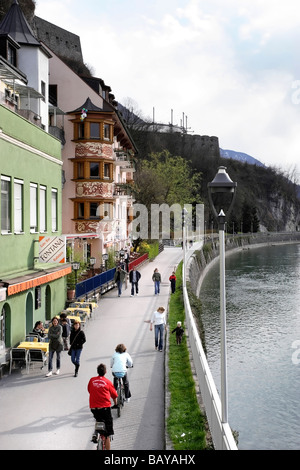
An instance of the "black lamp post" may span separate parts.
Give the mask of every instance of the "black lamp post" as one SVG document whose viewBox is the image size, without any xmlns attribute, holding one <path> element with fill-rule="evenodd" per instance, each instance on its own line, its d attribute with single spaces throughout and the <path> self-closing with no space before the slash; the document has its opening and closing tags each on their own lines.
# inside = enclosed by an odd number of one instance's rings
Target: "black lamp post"
<svg viewBox="0 0 300 470">
<path fill-rule="evenodd" d="M 77 273 L 80 268 L 80 263 L 78 262 L 72 262 L 72 269 L 74 270 L 75 274 L 75 287 L 76 289 L 77 281 Z"/>
<path fill-rule="evenodd" d="M 107 270 L 107 266 L 108 254 L 106 253 L 105 252 L 102 256 L 102 258 L 105 264 L 105 270 Z"/>
<path fill-rule="evenodd" d="M 222 423 L 228 423 L 228 409 L 227 386 L 227 359 L 226 336 L 226 303 L 225 280 L 225 239 L 224 232 L 226 219 L 231 211 L 232 209 L 236 193 L 237 183 L 231 180 L 226 171 L 226 167 L 222 166 L 218 168 L 218 172 L 212 182 L 208 184 L 208 192 L 209 200 L 214 216 L 218 222 L 219 232 L 220 258 L 220 305 L 221 327 L 221 394 L 222 416 Z"/>
<path fill-rule="evenodd" d="M 95 271 L 95 270 L 94 266 L 96 262 L 96 258 L 94 257 L 90 257 L 89 261 L 91 268 L 92 266 L 92 271 L 94 277 Z"/>
</svg>

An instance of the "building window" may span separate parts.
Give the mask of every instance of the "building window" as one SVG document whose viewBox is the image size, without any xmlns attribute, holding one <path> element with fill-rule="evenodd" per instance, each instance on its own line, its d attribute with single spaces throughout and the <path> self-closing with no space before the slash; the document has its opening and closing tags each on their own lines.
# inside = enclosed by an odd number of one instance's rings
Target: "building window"
<svg viewBox="0 0 300 470">
<path fill-rule="evenodd" d="M 16 67 L 17 65 L 17 53 L 16 49 L 9 44 L 8 43 L 7 55 L 7 59 L 10 64 Z"/>
<path fill-rule="evenodd" d="M 111 164 L 107 163 L 104 163 L 104 179 L 109 179 L 111 178 L 110 174 L 110 170 Z"/>
<path fill-rule="evenodd" d="M 99 163 L 97 162 L 91 162 L 90 165 L 90 178 L 100 178 L 99 167 Z"/>
<path fill-rule="evenodd" d="M 37 213 L 38 209 L 37 190 L 37 184 L 30 183 L 30 232 L 32 233 L 36 233 L 37 231 Z"/>
<path fill-rule="evenodd" d="M 11 180 L 9 177 L 1 176 L 1 233 L 10 233 L 11 231 Z"/>
<path fill-rule="evenodd" d="M 79 162 L 78 164 L 77 162 L 77 179 L 84 179 L 84 164 L 83 162 Z"/>
<path fill-rule="evenodd" d="M 23 233 L 23 181 L 14 179 L 14 232 L 17 233 Z"/>
<path fill-rule="evenodd" d="M 41 286 L 37 286 L 35 289 L 35 308 L 36 310 L 40 308 L 41 306 Z"/>
<path fill-rule="evenodd" d="M 43 233 L 47 231 L 46 216 L 47 213 L 46 208 L 46 187 L 42 186 L 40 186 L 40 204 L 39 208 L 40 220 L 40 232 Z"/>
<path fill-rule="evenodd" d="M 100 124 L 98 123 L 90 123 L 90 138 L 93 139 L 100 139 Z"/>
<path fill-rule="evenodd" d="M 108 124 L 104 124 L 104 140 L 111 140 L 110 135 L 110 130 L 111 126 Z"/>
<path fill-rule="evenodd" d="M 100 219 L 100 203 L 94 202 L 96 203 L 90 203 L 90 219 Z"/>
<path fill-rule="evenodd" d="M 84 203 L 82 202 L 80 203 L 78 203 L 78 211 L 77 218 L 82 219 L 84 219 Z"/>
<path fill-rule="evenodd" d="M 82 123 L 78 123 L 78 139 L 84 139 L 85 137 L 85 132 L 84 134 L 85 128 L 84 122 L 80 122 Z"/>
<path fill-rule="evenodd" d="M 43 96 L 42 100 L 45 102 L 46 98 L 46 85 L 44 81 L 41 81 L 41 93 Z"/>
<path fill-rule="evenodd" d="M 52 189 L 51 200 L 51 209 L 52 227 L 52 232 L 57 232 L 58 228 L 58 224 L 57 207 L 57 189 Z"/>
</svg>

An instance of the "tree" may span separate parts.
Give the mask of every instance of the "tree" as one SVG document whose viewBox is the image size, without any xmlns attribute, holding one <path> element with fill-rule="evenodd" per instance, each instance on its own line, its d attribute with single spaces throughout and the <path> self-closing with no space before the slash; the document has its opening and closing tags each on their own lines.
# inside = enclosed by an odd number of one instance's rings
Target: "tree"
<svg viewBox="0 0 300 470">
<path fill-rule="evenodd" d="M 200 182 L 201 180 L 200 173 L 195 174 L 189 162 L 179 156 L 173 156 L 166 150 L 162 152 L 151 154 L 148 160 L 142 160 L 139 164 L 135 180 L 134 188 L 137 202 L 144 205 L 149 209 L 151 204 L 160 204 L 164 203 L 169 205 L 178 204 L 182 205 L 190 203 L 201 202 L 200 195 Z"/>
</svg>

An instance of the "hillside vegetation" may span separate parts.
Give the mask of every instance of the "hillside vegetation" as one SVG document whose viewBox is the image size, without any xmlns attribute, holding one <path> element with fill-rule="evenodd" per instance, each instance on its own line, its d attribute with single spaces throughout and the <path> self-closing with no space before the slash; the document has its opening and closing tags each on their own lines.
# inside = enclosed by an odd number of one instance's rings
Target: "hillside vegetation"
<svg viewBox="0 0 300 470">
<path fill-rule="evenodd" d="M 219 148 L 215 143 L 216 138 L 211 139 L 215 141 L 211 145 L 209 139 L 202 141 L 200 136 L 177 133 L 150 132 L 141 127 L 132 126 L 130 130 L 139 150 L 137 161 L 137 180 L 145 160 L 150 162 L 159 155 L 165 159 L 167 150 L 170 158 L 179 157 L 187 161 L 193 175 L 193 188 L 196 179 L 198 183 L 197 192 L 193 191 L 194 203 L 204 202 L 205 208 L 205 219 L 209 228 L 212 221 L 208 201 L 207 184 L 213 180 L 219 166 L 225 166 L 232 180 L 237 182 L 237 194 L 233 213 L 227 229 L 230 232 L 282 231 L 293 231 L 298 229 L 299 223 L 299 213 L 300 203 L 297 191 L 298 187 L 293 175 L 288 175 L 278 168 L 272 167 L 265 168 L 261 166 L 244 163 L 231 159 L 221 158 Z M 143 193 L 143 187 L 140 187 L 140 193 Z M 139 193 L 136 200 L 139 202 Z M 189 181 L 185 182 L 189 187 Z"/>
</svg>

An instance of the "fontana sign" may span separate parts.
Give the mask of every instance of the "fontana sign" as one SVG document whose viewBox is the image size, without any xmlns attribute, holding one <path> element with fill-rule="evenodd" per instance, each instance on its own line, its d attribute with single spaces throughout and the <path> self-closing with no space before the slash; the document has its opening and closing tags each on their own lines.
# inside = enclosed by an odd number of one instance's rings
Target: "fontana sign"
<svg viewBox="0 0 300 470">
<path fill-rule="evenodd" d="M 53 237 L 43 236 L 39 236 L 39 261 L 42 263 L 66 263 L 66 236 L 57 236 Z"/>
</svg>

